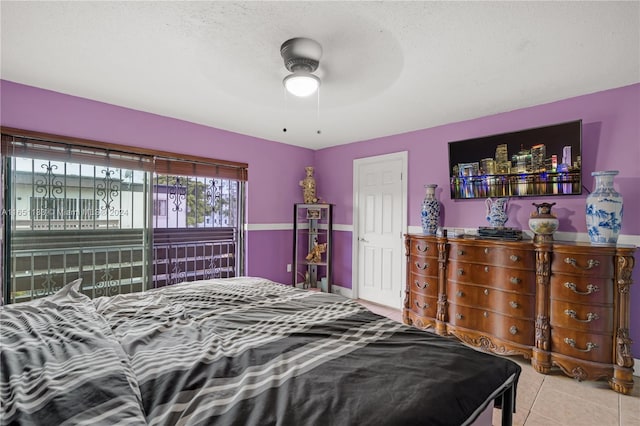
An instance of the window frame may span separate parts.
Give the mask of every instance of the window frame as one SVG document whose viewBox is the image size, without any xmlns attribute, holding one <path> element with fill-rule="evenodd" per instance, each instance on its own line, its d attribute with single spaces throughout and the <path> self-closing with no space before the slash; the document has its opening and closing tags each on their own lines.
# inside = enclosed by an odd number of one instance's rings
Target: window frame
<svg viewBox="0 0 640 426">
<path fill-rule="evenodd" d="M 22 142 L 32 142 L 37 144 L 30 149 L 41 150 L 37 155 L 45 155 L 54 160 L 83 163 L 83 158 L 94 165 L 104 161 L 106 166 L 126 168 L 136 156 L 147 159 L 145 164 L 140 166 L 151 173 L 152 178 L 156 173 L 177 174 L 234 180 L 238 182 L 238 224 L 235 231 L 237 235 L 237 252 L 242 256 L 236 264 L 236 275 L 244 275 L 245 248 L 246 202 L 245 184 L 248 179 L 248 164 L 244 163 L 142 148 L 14 128 L 0 126 L 2 136 L 0 150 L 0 180 L 4 185 L 0 195 L 0 209 L 3 213 L 0 217 L 0 231 L 7 247 L 11 246 L 11 236 L 10 221 L 5 219 L 4 212 L 11 208 L 10 201 L 6 194 L 11 185 L 8 161 L 14 156 L 20 157 L 21 152 L 29 155 L 29 149 L 18 146 Z M 153 287 L 153 270 L 154 266 L 153 249 L 153 190 L 149 188 L 145 203 L 151 203 L 151 208 L 146 208 L 149 216 L 145 227 L 149 259 L 147 266 L 148 288 Z M 0 276 L 3 302 L 10 303 L 11 279 L 11 261 L 7 258 L 10 254 L 5 251 L 5 243 L 0 243 L 0 266 L 3 272 Z"/>
</svg>

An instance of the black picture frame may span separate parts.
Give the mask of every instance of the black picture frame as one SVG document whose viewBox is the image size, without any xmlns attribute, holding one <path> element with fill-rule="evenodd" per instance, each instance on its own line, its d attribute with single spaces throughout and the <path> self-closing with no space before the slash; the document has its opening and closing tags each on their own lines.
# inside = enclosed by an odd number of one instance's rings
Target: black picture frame
<svg viewBox="0 0 640 426">
<path fill-rule="evenodd" d="M 467 199 L 497 197 L 533 197 L 563 195 L 582 195 L 582 119 L 552 125 L 456 141 L 448 142 L 449 160 L 450 194 L 452 199 Z"/>
</svg>

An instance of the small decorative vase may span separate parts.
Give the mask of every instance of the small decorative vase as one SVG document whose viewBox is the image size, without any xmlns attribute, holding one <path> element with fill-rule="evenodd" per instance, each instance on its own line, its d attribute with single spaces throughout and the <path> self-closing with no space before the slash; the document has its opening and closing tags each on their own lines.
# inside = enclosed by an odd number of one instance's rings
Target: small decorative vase
<svg viewBox="0 0 640 426">
<path fill-rule="evenodd" d="M 423 234 L 428 235 L 436 235 L 439 224 L 440 210 L 440 204 L 435 195 L 435 190 L 438 184 L 427 184 L 425 186 L 426 190 L 425 197 L 422 204 L 421 219 Z"/>
<path fill-rule="evenodd" d="M 613 187 L 614 178 L 620 171 L 598 171 L 591 174 L 595 177 L 595 190 L 586 198 L 586 221 L 587 229 L 590 239 L 592 245 L 616 245 L 622 223 L 623 211 L 623 198 Z"/>
<path fill-rule="evenodd" d="M 504 226 L 508 219 L 507 212 L 508 198 L 499 198 L 495 199 L 487 198 L 486 201 L 486 218 L 489 223 L 491 227 L 504 227 Z"/>
<path fill-rule="evenodd" d="M 530 228 L 536 235 L 536 239 L 540 241 L 552 241 L 552 234 L 558 229 L 559 221 L 553 213 L 551 213 L 551 207 L 557 203 L 540 203 L 542 204 L 531 203 L 536 207 L 536 211 L 532 212 L 528 223 Z"/>
<path fill-rule="evenodd" d="M 310 204 L 318 202 L 316 195 L 316 184 L 314 176 L 313 177 L 314 168 L 310 166 L 305 167 L 306 175 L 304 179 L 299 182 L 299 184 L 303 189 L 303 195 L 304 203 Z"/>
</svg>

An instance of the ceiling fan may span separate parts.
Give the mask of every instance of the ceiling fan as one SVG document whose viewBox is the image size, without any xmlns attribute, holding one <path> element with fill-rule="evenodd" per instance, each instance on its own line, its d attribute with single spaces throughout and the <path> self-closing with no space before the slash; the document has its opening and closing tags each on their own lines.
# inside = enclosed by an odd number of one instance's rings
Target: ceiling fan
<svg viewBox="0 0 640 426">
<path fill-rule="evenodd" d="M 286 76 L 283 81 L 284 86 L 289 93 L 299 97 L 305 97 L 309 96 L 317 91 L 320 85 L 320 80 L 316 75 L 312 74 L 318 67 L 320 59 L 322 55 L 322 48 L 320 44 L 314 40 L 307 38 L 299 37 L 287 40 L 281 45 L 280 52 L 283 59 L 285 67 L 292 73 Z"/>
</svg>

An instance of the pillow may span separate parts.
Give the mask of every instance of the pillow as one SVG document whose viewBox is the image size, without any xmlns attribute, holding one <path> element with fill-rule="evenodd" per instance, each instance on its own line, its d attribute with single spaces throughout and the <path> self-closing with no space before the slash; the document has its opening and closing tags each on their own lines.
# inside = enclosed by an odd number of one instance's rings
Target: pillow
<svg viewBox="0 0 640 426">
<path fill-rule="evenodd" d="M 97 313 L 90 298 L 80 293 L 81 278 L 66 285 L 53 295 L 30 301 L 0 307 L 0 338 L 2 342 L 0 362 L 0 398 L 3 402 L 0 408 L 0 418 L 7 424 L 87 424 L 91 423 L 114 424 L 121 422 L 129 424 L 146 424 L 141 404 L 139 389 L 127 357 L 103 318 Z"/>
<path fill-rule="evenodd" d="M 82 294 L 80 290 L 83 278 L 79 278 L 65 285 L 53 294 L 24 302 L 20 302 L 14 306 L 38 306 L 45 304 L 52 303 L 58 305 L 58 304 L 79 303 L 90 300 L 88 296 Z"/>
</svg>

